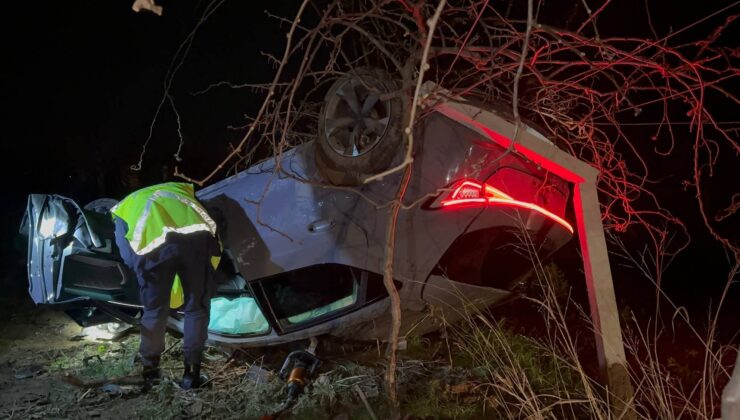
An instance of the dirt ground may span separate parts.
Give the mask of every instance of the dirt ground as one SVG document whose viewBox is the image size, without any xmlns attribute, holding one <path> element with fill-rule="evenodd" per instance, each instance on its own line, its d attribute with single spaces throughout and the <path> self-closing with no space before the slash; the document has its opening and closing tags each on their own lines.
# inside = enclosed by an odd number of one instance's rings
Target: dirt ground
<svg viewBox="0 0 740 420">
<path fill-rule="evenodd" d="M 72 418 L 76 419 L 173 418 L 257 418 L 276 411 L 284 401 L 283 382 L 275 375 L 287 353 L 303 344 L 252 351 L 209 348 L 205 355 L 204 369 L 213 381 L 207 389 L 187 392 L 180 389 L 175 382 L 181 374 L 180 339 L 168 333 L 166 353 L 163 358 L 163 373 L 166 379 L 147 394 L 143 394 L 138 383 L 139 368 L 135 359 L 139 339 L 136 330 L 116 341 L 95 340 L 81 337 L 82 329 L 63 313 L 47 308 L 36 308 L 30 305 L 4 305 L 5 319 L 0 331 L 0 418 L 43 419 Z M 289 415 L 280 418 L 352 419 L 361 418 L 385 418 L 387 407 L 383 390 L 383 349 L 375 344 L 325 340 L 320 343 L 326 359 L 317 378 Z M 470 404 L 465 394 L 473 387 L 466 383 L 472 373 L 462 368 L 454 368 L 438 360 L 447 357 L 440 352 L 440 343 L 418 342 L 412 343 L 399 366 L 401 393 L 410 397 L 404 403 L 412 418 L 481 418 L 476 409 L 481 404 Z M 103 384 L 105 379 L 123 378 L 115 384 Z"/>
<path fill-rule="evenodd" d="M 25 306 L 21 311 L 13 313 L 0 328 L 0 405 L 0 418 L 125 418 L 139 412 L 146 400 L 140 396 L 126 399 L 116 399 L 99 390 L 82 388 L 72 385 L 63 379 L 66 369 L 79 355 L 106 352 L 125 348 L 125 343 L 102 344 L 78 338 L 82 329 L 62 313 L 47 309 L 34 310 Z M 92 362 L 99 363 L 97 357 L 86 360 L 88 367 Z"/>
<path fill-rule="evenodd" d="M 108 419 L 143 418 L 177 418 L 200 417 L 202 405 L 198 405 L 198 393 L 188 393 L 177 388 L 174 382 L 180 374 L 178 347 L 179 339 L 168 334 L 168 354 L 164 355 L 163 368 L 165 377 L 169 379 L 148 394 L 142 393 L 138 378 L 139 368 L 135 359 L 139 339 L 136 330 L 116 341 L 94 339 L 82 336 L 82 328 L 78 326 L 62 312 L 46 308 L 23 307 L 11 315 L 0 331 L 0 413 L 0 418 L 72 418 L 79 419 L 102 418 Z M 204 368 L 208 373 L 223 370 L 227 357 L 216 350 L 209 350 Z M 125 377 L 116 384 L 100 384 L 104 379 Z M 181 400 L 192 400 L 194 404 L 169 404 Z M 165 393 L 170 393 L 168 402 L 161 400 Z M 78 380 L 91 385 L 72 385 Z"/>
<path fill-rule="evenodd" d="M 284 382 L 276 375 L 289 351 L 305 348 L 306 343 L 300 342 L 282 347 L 252 350 L 211 348 L 206 351 L 203 370 L 212 379 L 207 389 L 185 392 L 175 384 L 182 374 L 180 338 L 172 334 L 167 335 L 167 348 L 162 363 L 164 381 L 147 394 L 142 393 L 138 381 L 140 369 L 136 359 L 139 340 L 136 328 L 116 341 L 96 340 L 82 336 L 83 329 L 62 312 L 51 307 L 35 306 L 27 296 L 24 265 L 5 270 L 0 283 L 6 293 L 0 295 L 0 418 L 37 419 L 219 418 L 256 419 L 278 410 L 285 401 Z M 388 406 L 384 389 L 385 346 L 378 343 L 357 343 L 323 338 L 318 349 L 323 361 L 316 378 L 289 414 L 279 418 L 322 419 L 337 420 L 387 418 Z M 471 397 L 471 368 L 450 367 L 448 349 L 438 338 L 411 340 L 402 354 L 398 372 L 399 389 L 407 419 L 430 418 L 480 418 L 481 396 Z M 114 384 L 104 384 L 110 378 L 125 378 Z"/>
</svg>

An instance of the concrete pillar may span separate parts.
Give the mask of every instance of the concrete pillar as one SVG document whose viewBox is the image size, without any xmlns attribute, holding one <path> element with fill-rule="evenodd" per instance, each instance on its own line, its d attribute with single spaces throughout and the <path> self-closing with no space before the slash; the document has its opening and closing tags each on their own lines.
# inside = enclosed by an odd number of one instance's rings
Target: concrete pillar
<svg viewBox="0 0 740 420">
<path fill-rule="evenodd" d="M 615 418 L 635 418 L 635 413 L 630 409 L 633 393 L 627 368 L 619 318 L 600 210 L 595 180 L 588 179 L 574 186 L 574 204 L 584 264 L 584 269 L 592 320 L 596 336 L 596 344 L 599 365 L 607 382 L 609 390 L 616 398 L 612 402 Z"/>
</svg>

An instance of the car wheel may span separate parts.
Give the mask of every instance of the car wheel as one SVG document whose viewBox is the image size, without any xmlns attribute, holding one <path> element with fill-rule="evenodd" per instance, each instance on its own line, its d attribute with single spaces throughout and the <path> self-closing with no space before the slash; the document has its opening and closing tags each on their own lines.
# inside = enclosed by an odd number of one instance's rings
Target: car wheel
<svg viewBox="0 0 740 420">
<path fill-rule="evenodd" d="M 114 207 L 119 201 L 111 198 L 100 198 L 90 202 L 83 207 L 84 210 L 98 213 L 102 214 L 106 214 L 110 212 L 110 209 Z"/>
<path fill-rule="evenodd" d="M 388 168 L 396 156 L 403 138 L 402 129 L 403 102 L 400 95 L 391 95 L 398 91 L 398 86 L 387 73 L 373 69 L 358 69 L 334 82 L 327 93 L 319 118 L 316 152 L 316 161 L 319 169 L 330 182 L 336 185 L 354 185 L 362 183 L 364 179 Z"/>
</svg>

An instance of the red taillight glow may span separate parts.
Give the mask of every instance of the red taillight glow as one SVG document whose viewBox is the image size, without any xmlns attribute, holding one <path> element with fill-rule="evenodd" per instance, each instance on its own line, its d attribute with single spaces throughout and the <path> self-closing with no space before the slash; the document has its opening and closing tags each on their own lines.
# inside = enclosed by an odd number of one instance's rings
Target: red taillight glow
<svg viewBox="0 0 740 420">
<path fill-rule="evenodd" d="M 458 200 L 476 199 L 481 197 L 481 185 L 477 183 L 470 181 L 462 181 L 452 194 L 452 198 L 453 197 Z"/>
<path fill-rule="evenodd" d="M 515 200 L 511 196 L 498 189 L 495 188 L 487 184 L 484 184 L 486 195 L 489 198 L 499 198 L 509 200 Z"/>
<path fill-rule="evenodd" d="M 574 229 L 566 220 L 536 204 L 517 200 L 500 190 L 487 184 L 483 184 L 469 180 L 465 180 L 455 184 L 453 191 L 448 197 L 441 201 L 441 205 L 448 208 L 452 207 L 484 205 L 497 205 L 510 206 L 524 208 L 537 212 L 551 219 L 566 228 L 569 232 L 573 233 Z"/>
<path fill-rule="evenodd" d="M 452 206 L 460 206 L 467 205 L 484 204 L 488 201 L 484 198 L 470 198 L 468 199 L 456 199 L 444 200 L 441 205 L 447 207 Z"/>
</svg>

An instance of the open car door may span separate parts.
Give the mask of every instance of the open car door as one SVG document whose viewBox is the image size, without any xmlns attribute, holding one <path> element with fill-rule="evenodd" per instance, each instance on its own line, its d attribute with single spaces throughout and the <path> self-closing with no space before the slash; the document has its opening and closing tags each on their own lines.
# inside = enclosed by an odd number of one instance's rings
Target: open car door
<svg viewBox="0 0 740 420">
<path fill-rule="evenodd" d="M 35 303 L 65 305 L 70 315 L 82 325 L 107 321 L 98 316 L 99 309 L 107 308 L 106 303 L 115 302 L 138 304 L 138 297 L 135 277 L 121 261 L 115 244 L 113 222 L 107 214 L 81 208 L 71 199 L 56 195 L 31 194 L 20 230 L 28 239 L 27 264 L 30 296 Z M 119 318 L 126 314 L 115 313 L 114 317 Z"/>
</svg>

